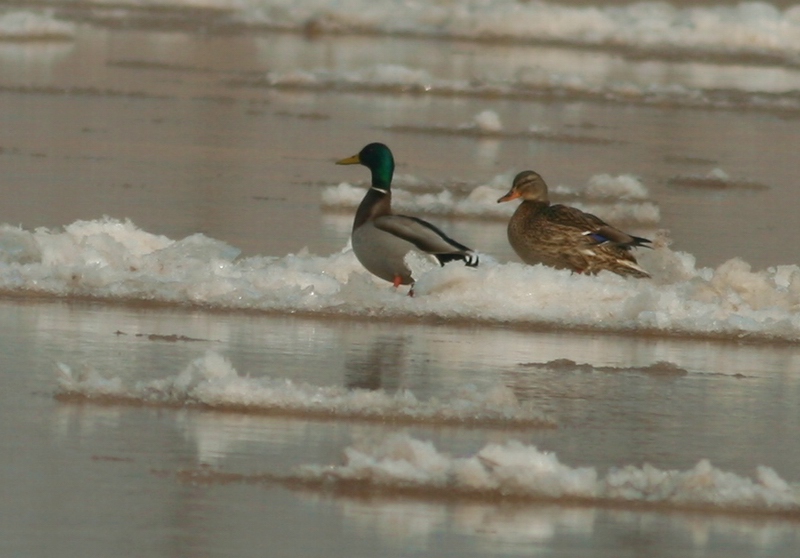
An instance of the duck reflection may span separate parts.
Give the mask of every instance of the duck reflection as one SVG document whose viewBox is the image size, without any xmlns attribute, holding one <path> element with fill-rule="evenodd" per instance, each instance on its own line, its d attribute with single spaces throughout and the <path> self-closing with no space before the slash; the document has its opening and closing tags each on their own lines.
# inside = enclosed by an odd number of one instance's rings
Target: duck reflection
<svg viewBox="0 0 800 558">
<path fill-rule="evenodd" d="M 370 344 L 361 343 L 352 345 L 345 361 L 344 384 L 348 389 L 385 390 L 390 393 L 401 387 L 404 370 L 408 369 L 407 354 L 409 339 L 407 335 L 384 334 L 376 336 Z"/>
</svg>

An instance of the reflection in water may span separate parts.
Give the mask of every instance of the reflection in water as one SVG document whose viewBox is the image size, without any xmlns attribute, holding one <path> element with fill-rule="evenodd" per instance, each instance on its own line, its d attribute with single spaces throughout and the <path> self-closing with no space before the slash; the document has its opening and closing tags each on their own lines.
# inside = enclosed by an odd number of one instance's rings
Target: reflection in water
<svg viewBox="0 0 800 558">
<path fill-rule="evenodd" d="M 0 67 L 6 75 L 12 67 L 13 73 L 23 78 L 24 83 L 49 83 L 53 78 L 53 72 L 56 65 L 70 55 L 74 49 L 74 44 L 66 42 L 24 43 L 4 42 L 0 44 Z"/>
<path fill-rule="evenodd" d="M 645 555 L 657 544 L 671 549 L 670 556 L 687 552 L 705 552 L 718 547 L 722 539 L 739 548 L 737 556 L 760 554 L 780 556 L 781 549 L 792 549 L 800 542 L 796 522 L 782 520 L 767 520 L 757 523 L 734 516 L 713 516 L 579 508 L 545 505 L 522 506 L 472 503 L 456 504 L 441 504 L 411 500 L 375 497 L 368 500 L 339 496 L 333 502 L 335 508 L 353 529 L 365 536 L 376 532 L 389 546 L 423 551 L 428 550 L 435 535 L 446 530 L 469 537 L 468 547 L 475 546 L 486 555 L 506 554 L 515 555 L 531 555 L 538 546 L 578 549 L 597 548 L 601 541 L 625 535 L 629 545 Z M 299 493 L 300 499 L 315 508 L 327 498 L 309 493 Z"/>
<path fill-rule="evenodd" d="M 391 545 L 418 551 L 427 550 L 430 536 L 448 523 L 448 511 L 444 506 L 404 500 L 386 500 L 378 502 L 366 502 L 344 498 L 336 502 L 336 507 L 342 515 L 356 530 L 364 535 L 375 533 Z"/>
<path fill-rule="evenodd" d="M 245 374 L 285 377 L 321 384 L 380 386 L 381 390 L 409 388 L 422 397 L 439 396 L 469 382 L 482 387 L 499 381 L 554 411 L 561 428 L 543 433 L 503 433 L 510 439 L 530 440 L 560 455 L 566 462 L 591 465 L 652 463 L 690 467 L 702 456 L 727 469 L 751 473 L 753 463 L 774 466 L 785 479 L 797 479 L 795 451 L 782 437 L 764 437 L 765 428 L 779 434 L 796 421 L 798 355 L 795 348 L 592 335 L 534 333 L 493 328 L 478 328 L 224 315 L 73 304 L 46 303 L 33 305 L 7 304 L 0 318 L 4 331 L 24 326 L 27 341 L 14 341 L 16 359 L 33 354 L 53 355 L 54 361 L 76 353 L 91 364 L 109 362 L 115 375 L 133 381 L 174 374 L 209 346 L 236 357 L 236 368 Z M 148 504 L 164 507 L 164 521 L 183 531 L 221 532 L 234 521 L 251 525 L 220 502 L 218 491 L 188 487 L 174 480 L 174 470 L 207 465 L 245 474 L 284 473 L 303 463 L 340 463 L 342 450 L 356 439 L 381 440 L 396 429 L 389 426 L 308 421 L 271 417 L 186 410 L 56 404 L 51 429 L 60 447 L 82 447 L 82 465 L 96 454 L 99 471 L 113 475 L 123 467 L 146 477 L 150 467 L 164 472 L 165 492 L 161 502 Z M 472 553 L 530 554 L 537 545 L 574 549 L 576 554 L 599 541 L 626 535 L 630 548 L 653 540 L 684 553 L 718 548 L 721 540 L 736 540 L 744 555 L 798 547 L 796 523 L 770 519 L 757 522 L 736 518 L 534 506 L 510 506 L 485 503 L 422 502 L 376 496 L 366 499 L 336 496 L 332 507 L 360 537 L 375 534 L 383 546 L 401 550 L 411 544 L 420 551 L 438 549 L 440 532 L 466 536 Z M 488 430 L 459 431 L 422 428 L 444 450 L 460 456 L 499 434 Z M 205 343 L 174 343 L 112 334 L 122 323 L 129 330 L 214 339 Z M 236 510 L 262 509 L 265 492 L 225 488 L 222 494 L 236 494 Z M 687 375 L 654 375 L 638 369 L 665 360 L 689 371 Z M 331 500 L 325 495 L 293 492 L 293 505 L 312 502 L 305 513 L 321 513 L 317 503 Z M 564 358 L 595 367 L 529 366 Z M 192 522 L 180 525 L 173 518 L 191 508 Z M 51 384 L 55 373 L 50 363 L 41 385 Z M 733 431 L 738 435 L 721 439 L 718 433 Z"/>
<path fill-rule="evenodd" d="M 500 140 L 490 139 L 482 139 L 477 142 L 476 149 L 476 160 L 479 166 L 488 170 L 493 168 L 496 163 L 501 144 Z"/>
<path fill-rule="evenodd" d="M 196 447 L 198 463 L 212 465 L 227 465 L 236 464 L 237 458 L 249 454 L 261 454 L 265 451 L 277 452 L 286 451 L 293 446 L 300 444 L 312 447 L 322 445 L 325 439 L 339 437 L 331 434 L 338 429 L 310 424 L 305 421 L 237 414 L 190 411 L 179 413 L 176 417 L 175 427 L 182 433 L 186 440 Z"/>
<path fill-rule="evenodd" d="M 300 421 L 277 421 L 261 417 L 242 414 L 217 414 L 198 412 L 182 412 L 176 418 L 176 425 L 182 432 L 186 439 L 196 447 L 198 462 L 202 464 L 219 464 L 233 454 L 243 451 L 248 444 L 259 444 L 265 447 L 271 445 L 280 445 L 293 437 L 301 437 L 305 427 Z"/>
<path fill-rule="evenodd" d="M 379 335 L 369 341 L 369 345 L 365 347 L 358 345 L 348 347 L 345 365 L 345 372 L 344 385 L 349 389 L 362 389 L 375 390 L 382 389 L 390 393 L 395 391 L 401 386 L 403 370 L 407 368 L 406 355 L 406 348 L 409 339 L 408 335 L 402 333 Z"/>
<path fill-rule="evenodd" d="M 451 398 L 469 384 L 481 392 L 499 385 L 509 386 L 521 401 L 528 401 L 563 427 L 528 440 L 558 452 L 569 463 L 590 463 L 600 467 L 617 463 L 623 454 L 631 464 L 646 460 L 663 467 L 687 469 L 704 457 L 724 468 L 749 475 L 757 464 L 774 467 L 783 478 L 797 479 L 796 447 L 780 442 L 798 420 L 796 402 L 800 397 L 800 383 L 795 372 L 800 366 L 800 353 L 792 346 L 744 345 L 704 341 L 518 331 L 492 327 L 463 327 L 354 320 L 318 320 L 287 317 L 216 315 L 193 311 L 118 308 L 76 304 L 45 303 L 6 306 L 0 316 L 0 328 L 31 331 L 24 342 L 4 342 L 5 357 L 33 353 L 47 360 L 46 375 L 31 388 L 51 390 L 55 387 L 55 361 L 80 368 L 83 364 L 130 384 L 175 376 L 208 348 L 230 357 L 235 368 L 242 376 L 284 378 L 317 386 L 362 387 L 390 392 L 408 388 L 421 402 L 433 398 Z M 236 425 L 234 417 L 207 418 L 221 432 L 209 437 L 204 455 L 219 453 L 214 444 L 249 436 L 280 435 L 281 428 L 265 428 L 256 416 Z M 183 335 L 210 341 L 189 343 L 155 340 L 133 336 L 134 332 Z M 685 375 L 660 375 L 640 371 L 657 362 L 667 362 L 689 372 Z M 569 370 L 530 365 L 569 359 L 581 366 Z M 723 441 L 718 434 L 734 428 L 738 437 Z M 597 437 L 597 425 L 604 425 L 602 438 Z M 765 427 L 777 436 L 763 437 Z M 84 420 L 94 420 L 87 408 Z M 132 334 L 115 335 L 121 328 Z"/>
<path fill-rule="evenodd" d="M 589 539 L 593 532 L 597 515 L 603 513 L 598 510 L 563 507 L 537 506 L 528 507 L 471 505 L 458 508 L 454 512 L 456 526 L 460 531 L 480 538 L 480 545 L 488 551 L 499 546 L 508 552 L 524 552 L 531 550 L 528 545 L 548 542 L 560 534 Z"/>
<path fill-rule="evenodd" d="M 53 416 L 53 429 L 58 438 L 67 439 L 75 437 L 82 438 L 89 438 L 96 434 L 118 429 L 122 418 L 123 409 L 118 406 L 72 405 L 59 405 Z"/>
</svg>

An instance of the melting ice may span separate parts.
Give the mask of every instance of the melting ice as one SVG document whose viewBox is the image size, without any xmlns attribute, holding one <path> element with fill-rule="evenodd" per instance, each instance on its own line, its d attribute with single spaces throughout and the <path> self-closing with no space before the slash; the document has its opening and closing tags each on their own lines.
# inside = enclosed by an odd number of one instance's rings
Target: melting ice
<svg viewBox="0 0 800 558">
<path fill-rule="evenodd" d="M 638 2 L 616 6 L 566 6 L 556 2 L 538 1 L 521 3 L 515 0 L 466 0 L 456 3 L 440 0 L 410 4 L 402 0 L 391 0 L 379 3 L 363 0 L 336 2 L 329 0 L 308 0 L 301 3 L 276 0 L 148 0 L 131 3 L 137 10 L 144 6 L 170 6 L 218 9 L 220 15 L 240 24 L 302 30 L 310 26 L 323 31 L 383 34 L 406 34 L 464 39 L 560 42 L 566 44 L 623 47 L 644 50 L 661 49 L 707 53 L 765 54 L 792 61 L 800 49 L 800 7 L 795 6 L 782 10 L 766 2 L 743 2 L 737 5 L 676 7 L 666 2 Z M 96 0 L 95 5 L 114 4 L 120 18 L 125 11 L 124 3 Z M 27 21 L 14 19 L 16 28 L 25 28 L 32 12 L 19 11 Z M 64 28 L 60 21 L 47 24 L 48 31 L 56 27 L 61 35 Z M 53 20 L 51 11 L 35 17 Z"/>
<path fill-rule="evenodd" d="M 678 8 L 666 2 L 642 2 L 619 6 L 565 6 L 559 3 L 542 1 L 522 3 L 512 0 L 467 0 L 456 3 L 441 1 L 409 4 L 400 0 L 376 4 L 367 0 L 359 0 L 343 3 L 326 0 L 314 0 L 301 3 L 288 3 L 283 0 L 248 0 L 238 3 L 241 7 L 236 16 L 241 22 L 265 23 L 286 28 L 302 27 L 312 21 L 321 28 L 336 31 L 364 31 L 383 33 L 408 33 L 459 38 L 563 41 L 576 44 L 631 46 L 642 48 L 669 47 L 682 50 L 760 52 L 797 51 L 800 47 L 800 8 L 794 7 L 782 11 L 766 2 L 744 2 L 735 6 L 702 6 Z M 229 0 L 208 1 L 203 4 L 230 7 Z M 172 4 L 182 4 L 181 0 L 173 0 Z"/>
<path fill-rule="evenodd" d="M 374 490 L 389 489 L 419 492 L 423 488 L 425 496 L 498 496 L 519 499 L 566 501 L 612 505 L 628 503 L 647 504 L 656 507 L 716 509 L 722 511 L 800 512 L 800 488 L 783 480 L 769 467 L 759 466 L 753 479 L 715 468 L 708 460 L 702 460 L 690 470 L 662 470 L 649 465 L 615 468 L 602 476 L 594 467 L 573 467 L 561 463 L 556 455 L 516 441 L 487 445 L 473 455 L 454 457 L 437 450 L 431 442 L 418 440 L 405 434 L 396 434 L 379 444 L 362 444 L 345 448 L 343 465 L 308 465 L 300 469 L 299 477 L 307 481 L 326 481 L 327 485 L 356 482 Z"/>
<path fill-rule="evenodd" d="M 758 466 L 753 479 L 715 468 L 706 458 L 687 470 L 663 470 L 650 465 L 614 467 L 603 475 L 595 467 L 574 467 L 560 462 L 555 454 L 515 440 L 489 444 L 471 455 L 455 457 L 437 449 L 431 442 L 416 439 L 405 433 L 397 433 L 379 441 L 364 439 L 345 449 L 343 464 L 307 464 L 287 476 L 267 475 L 270 480 L 312 487 L 358 486 L 371 491 L 398 491 L 430 498 L 511 498 L 515 500 L 566 502 L 589 505 L 646 505 L 655 508 L 695 509 L 736 512 L 797 514 L 800 510 L 800 486 L 786 482 L 770 467 Z M 552 428 L 555 424 L 532 406 L 520 403 L 508 387 L 501 385 L 481 389 L 467 387 L 440 399 L 420 400 L 407 390 L 391 394 L 385 392 L 318 386 L 267 377 L 241 376 L 223 356 L 210 350 L 177 374 L 159 380 L 128 381 L 90 369 L 75 371 L 68 364 L 59 363 L 59 398 L 169 406 L 193 406 L 221 410 L 314 418 L 360 420 L 402 423 L 425 423 L 508 428 Z M 217 474 L 213 469 L 192 473 L 200 476 Z"/>
<path fill-rule="evenodd" d="M 424 68 L 380 64 L 353 70 L 333 70 L 322 68 L 307 70 L 276 70 L 268 72 L 266 78 L 242 79 L 242 85 L 298 90 L 321 91 L 333 90 L 372 93 L 412 93 L 451 97 L 535 99 L 554 94 L 562 98 L 576 97 L 604 102 L 612 102 L 740 109 L 773 110 L 792 112 L 800 111 L 800 104 L 795 93 L 800 81 L 800 75 L 793 69 L 777 71 L 771 67 L 736 67 L 736 74 L 724 65 L 693 63 L 667 65 L 665 70 L 654 75 L 652 71 L 638 68 L 629 79 L 620 82 L 617 74 L 623 71 L 619 64 L 607 61 L 586 67 L 570 66 L 572 73 L 563 73 L 564 60 L 558 70 L 511 59 L 503 67 L 490 74 L 489 70 L 468 80 L 433 76 Z M 475 133 L 507 135 L 485 127 L 486 122 L 482 121 L 472 128 L 455 130 L 465 133 L 471 130 Z M 514 135 L 542 136 L 535 129 Z M 636 63 L 626 63 L 626 68 L 636 67 Z M 501 70 L 507 75 L 497 75 Z"/>
<path fill-rule="evenodd" d="M 379 318 L 431 318 L 477 323 L 497 323 L 604 331 L 644 331 L 698 336 L 800 340 L 800 267 L 790 264 L 757 271 L 737 257 L 714 268 L 698 268 L 692 254 L 670 250 L 666 238 L 656 238 L 655 250 L 639 250 L 639 263 L 653 275 L 653 280 L 628 279 L 605 273 L 592 277 L 539 266 L 497 262 L 485 254 L 478 269 L 455 265 L 426 270 L 418 279 L 414 299 L 370 275 L 360 266 L 349 247 L 326 257 L 303 252 L 279 257 L 260 256 L 240 258 L 238 249 L 198 233 L 177 241 L 143 231 L 130 222 L 107 219 L 78 221 L 60 230 L 39 229 L 32 231 L 6 225 L 0 226 L 0 290 L 7 293 L 89 298 L 113 302 L 139 300 L 206 307 Z"/>
<path fill-rule="evenodd" d="M 221 410 L 300 416 L 307 418 L 329 418 L 363 420 L 378 420 L 382 422 L 454 424 L 472 426 L 529 427 L 554 427 L 554 422 L 529 405 L 520 403 L 510 389 L 501 385 L 479 390 L 473 386 L 467 386 L 443 399 L 418 400 L 408 389 L 390 395 L 382 390 L 350 390 L 336 386 L 315 386 L 286 379 L 241 376 L 224 357 L 210 350 L 206 355 L 193 361 L 179 374 L 163 379 L 126 384 L 120 377 L 104 375 L 93 369 L 75 371 L 67 364 L 59 363 L 60 395 L 72 398 L 164 405 L 199 406 Z"/>
<path fill-rule="evenodd" d="M 532 63 L 530 52 L 498 58 L 483 69 L 479 63 L 469 75 L 445 76 L 438 66 L 408 67 L 402 59 L 360 68 L 347 67 L 347 61 L 316 69 L 276 66 L 265 78 L 252 80 L 260 86 L 388 92 L 411 91 L 428 94 L 536 98 L 553 94 L 609 101 L 743 108 L 800 112 L 796 91 L 800 86 L 800 74 L 796 71 L 800 42 L 800 6 L 781 10 L 767 3 L 744 2 L 736 6 L 675 7 L 666 2 L 646 2 L 617 6 L 567 6 L 545 1 L 521 2 L 514 0 L 470 0 L 457 3 L 438 1 L 411 4 L 397 0 L 379 3 L 357 0 L 342 3 L 325 0 L 292 3 L 281 0 L 156 0 L 114 5 L 114 19 L 136 18 L 141 11 L 167 5 L 186 7 L 188 25 L 193 22 L 188 14 L 205 9 L 222 24 L 268 29 L 314 30 L 348 33 L 429 36 L 448 39 L 494 41 L 499 44 L 592 45 L 592 55 L 551 47 L 548 56 L 535 56 Z M 60 19 L 54 10 L 16 11 L 0 15 L 0 40 L 75 39 L 76 24 Z M 620 50 L 669 58 L 658 65 L 618 56 Z M 478 132 L 496 132 L 499 123 L 488 114 L 474 123 Z M 88 11 L 103 10 L 103 0 L 81 6 Z M 714 64 L 709 58 L 737 62 L 733 64 Z"/>
</svg>

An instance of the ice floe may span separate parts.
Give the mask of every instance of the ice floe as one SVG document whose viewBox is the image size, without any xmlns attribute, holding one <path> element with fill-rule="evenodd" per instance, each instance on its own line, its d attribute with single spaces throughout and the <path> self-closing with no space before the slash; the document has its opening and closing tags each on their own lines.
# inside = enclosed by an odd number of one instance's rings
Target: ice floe
<svg viewBox="0 0 800 558">
<path fill-rule="evenodd" d="M 706 510 L 793 513 L 800 512 L 800 488 L 783 480 L 770 467 L 758 466 L 753 479 L 721 470 L 704 459 L 688 470 L 665 470 L 646 464 L 641 467 L 630 465 L 611 469 L 605 476 L 592 467 L 574 467 L 561 463 L 556 455 L 517 441 L 487 445 L 472 455 L 455 457 L 439 450 L 431 443 L 400 433 L 391 436 L 381 443 L 356 444 L 345 449 L 343 465 L 305 465 L 296 473 L 301 480 L 331 488 L 337 484 L 358 485 L 373 491 L 403 491 L 427 498 L 446 498 L 474 497 L 540 501 L 561 501 L 598 505 L 643 505 L 657 508 L 700 509 Z"/>
<path fill-rule="evenodd" d="M 316 386 L 287 379 L 241 376 L 227 359 L 212 350 L 204 355 L 194 360 L 179 374 L 164 379 L 127 383 L 117 376 L 107 376 L 90 368 L 75 371 L 67 364 L 59 363 L 59 397 L 74 400 L 97 400 L 105 402 L 209 408 L 218 410 L 315 418 L 379 421 L 383 423 L 424 423 L 507 428 L 555 427 L 555 422 L 527 403 L 520 403 L 510 389 L 500 384 L 479 390 L 474 386 L 465 386 L 443 399 L 420 400 L 408 389 L 391 394 L 382 390 L 348 389 L 338 386 Z"/>
<path fill-rule="evenodd" d="M 325 257 L 302 252 L 283 256 L 238 257 L 238 249 L 198 233 L 177 241 L 141 230 L 130 222 L 107 219 L 78 221 L 60 230 L 39 229 L 30 231 L 8 225 L 0 226 L 0 292 L 22 296 L 84 298 L 112 302 L 145 301 L 221 309 L 360 317 L 374 319 L 450 320 L 459 323 L 505 324 L 511 326 L 623 332 L 800 341 L 800 266 L 787 264 L 758 271 L 737 257 L 714 268 L 698 268 L 692 254 L 670 250 L 668 239 L 657 235 L 654 250 L 638 250 L 639 263 L 652 274 L 653 280 L 626 279 L 612 274 L 586 276 L 539 266 L 495 262 L 490 254 L 482 254 L 478 269 L 455 264 L 432 268 L 419 275 L 413 298 L 368 274 L 359 264 L 349 247 Z"/>
<path fill-rule="evenodd" d="M 521 62 L 505 68 L 503 74 L 487 70 L 467 80 L 440 76 L 425 68 L 403 66 L 399 64 L 378 64 L 356 69 L 278 69 L 268 72 L 265 77 L 243 77 L 235 82 L 242 86 L 296 90 L 428 95 L 433 96 L 531 100 L 574 99 L 616 103 L 692 107 L 710 107 L 722 109 L 746 109 L 766 111 L 797 112 L 800 108 L 796 87 L 800 80 L 794 70 L 785 70 L 783 79 L 771 81 L 764 68 L 748 69 L 750 81 L 729 75 L 724 66 L 710 66 L 706 68 L 687 68 L 683 71 L 665 72 L 663 76 L 620 81 L 618 72 L 610 68 L 603 72 L 593 69 L 573 69 L 571 73 L 526 65 Z M 438 130 L 434 127 L 431 132 L 486 134 L 497 134 L 503 137 L 549 137 L 546 133 L 536 130 L 517 131 L 502 129 L 489 132 L 473 126 L 454 130 Z M 571 141 L 608 141 L 579 135 Z M 683 81 L 676 81 L 676 72 Z M 557 140 L 559 135 L 548 134 Z"/>
<path fill-rule="evenodd" d="M 796 7 L 781 10 L 766 2 L 743 2 L 737 5 L 675 7 L 666 2 L 642 2 L 611 6 L 605 5 L 570 6 L 546 1 L 520 3 L 513 0 L 468 0 L 457 3 L 439 1 L 410 4 L 397 0 L 377 4 L 362 0 L 341 3 L 328 0 L 313 0 L 300 4 L 277 0 L 247 0 L 238 4 L 237 20 L 252 24 L 269 24 L 277 27 L 304 29 L 312 22 L 318 31 L 403 34 L 485 40 L 490 39 L 525 41 L 559 41 L 568 44 L 607 46 L 624 46 L 643 49 L 662 48 L 708 52 L 732 51 L 739 52 L 784 52 L 800 50 L 800 16 Z M 229 0 L 206 0 L 204 4 L 230 7 Z"/>
<path fill-rule="evenodd" d="M 483 132 L 498 132 L 502 130 L 503 126 L 499 116 L 495 111 L 489 110 L 485 110 L 478 114 L 474 118 L 474 126 L 479 130 Z"/>
</svg>

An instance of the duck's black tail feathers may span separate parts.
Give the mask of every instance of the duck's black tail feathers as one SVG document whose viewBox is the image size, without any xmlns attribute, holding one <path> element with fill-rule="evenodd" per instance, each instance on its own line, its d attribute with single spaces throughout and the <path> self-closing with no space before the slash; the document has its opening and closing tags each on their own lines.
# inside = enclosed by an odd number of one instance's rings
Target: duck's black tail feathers
<svg viewBox="0 0 800 558">
<path fill-rule="evenodd" d="M 479 264 L 479 258 L 477 254 L 470 252 L 468 253 L 460 253 L 434 254 L 434 255 L 442 266 L 450 262 L 459 260 L 464 262 L 467 267 L 477 268 Z"/>
<path fill-rule="evenodd" d="M 634 240 L 631 244 L 632 247 L 638 247 L 651 248 L 652 241 L 648 239 L 642 237 L 638 237 L 631 235 Z"/>
</svg>

